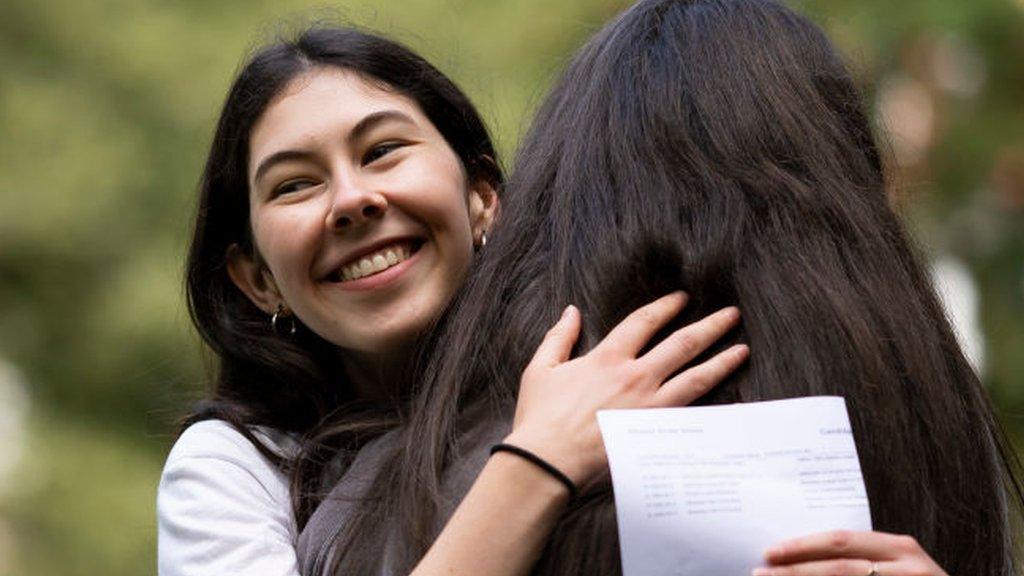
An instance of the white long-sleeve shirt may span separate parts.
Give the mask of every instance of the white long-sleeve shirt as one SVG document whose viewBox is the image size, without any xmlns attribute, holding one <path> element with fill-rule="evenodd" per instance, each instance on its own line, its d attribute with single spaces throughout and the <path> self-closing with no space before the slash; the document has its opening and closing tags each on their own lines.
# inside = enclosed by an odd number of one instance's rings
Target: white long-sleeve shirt
<svg viewBox="0 0 1024 576">
<path fill-rule="evenodd" d="M 161 477 L 157 500 L 158 530 L 158 575 L 163 576 L 299 576 L 295 548 L 297 532 L 291 505 L 288 478 L 274 467 L 243 435 L 223 421 L 211 420 L 193 424 L 179 438 L 170 452 Z M 286 434 L 265 429 L 253 430 L 267 445 L 283 454 L 291 454 L 295 449 L 295 442 Z"/>
</svg>

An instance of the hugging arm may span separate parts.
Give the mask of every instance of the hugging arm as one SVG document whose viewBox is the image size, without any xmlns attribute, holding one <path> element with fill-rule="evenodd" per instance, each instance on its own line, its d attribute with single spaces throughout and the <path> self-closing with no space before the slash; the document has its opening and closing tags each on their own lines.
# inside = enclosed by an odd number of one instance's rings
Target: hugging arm
<svg viewBox="0 0 1024 576">
<path fill-rule="evenodd" d="M 544 339 L 522 377 L 513 430 L 504 441 L 534 453 L 568 476 L 576 486 L 586 486 L 608 467 L 596 419 L 596 412 L 601 409 L 681 406 L 692 402 L 739 367 L 749 354 L 747 348 L 740 344 L 676 375 L 671 376 L 735 326 L 740 316 L 736 308 L 727 308 L 671 334 L 647 352 L 640 354 L 652 337 L 684 308 L 686 296 L 675 292 L 637 310 L 614 328 L 600 344 L 584 356 L 569 358 L 581 328 L 580 312 L 570 306 Z M 544 548 L 569 499 L 569 491 L 558 479 L 517 455 L 500 452 L 490 458 L 443 531 L 414 570 L 413 576 L 473 574 L 510 576 L 528 574 Z"/>
</svg>

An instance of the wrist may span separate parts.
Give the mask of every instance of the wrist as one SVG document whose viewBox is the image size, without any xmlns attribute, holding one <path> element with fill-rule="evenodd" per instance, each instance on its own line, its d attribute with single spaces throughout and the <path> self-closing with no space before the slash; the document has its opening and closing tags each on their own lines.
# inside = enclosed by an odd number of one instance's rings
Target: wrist
<svg viewBox="0 0 1024 576">
<path fill-rule="evenodd" d="M 592 476 L 577 453 L 561 448 L 559 440 L 543 438 L 532 435 L 524 434 L 520 431 L 514 431 L 503 439 L 502 443 L 517 447 L 531 453 L 559 471 L 563 475 L 577 488 L 581 488 Z"/>
<path fill-rule="evenodd" d="M 485 466 L 485 470 L 490 470 L 504 478 L 512 492 L 519 493 L 518 498 L 524 498 L 527 494 L 531 498 L 536 498 L 560 509 L 571 499 L 571 492 L 559 479 L 534 463 L 514 453 L 506 451 L 498 451 L 491 454 Z"/>
<path fill-rule="evenodd" d="M 535 466 L 559 482 L 566 488 L 570 500 L 574 500 L 577 496 L 578 490 L 574 482 L 559 469 L 539 456 L 530 451 L 515 445 L 507 443 L 500 443 L 493 446 L 490 451 L 491 456 L 497 453 L 507 453 L 519 457 Z"/>
</svg>

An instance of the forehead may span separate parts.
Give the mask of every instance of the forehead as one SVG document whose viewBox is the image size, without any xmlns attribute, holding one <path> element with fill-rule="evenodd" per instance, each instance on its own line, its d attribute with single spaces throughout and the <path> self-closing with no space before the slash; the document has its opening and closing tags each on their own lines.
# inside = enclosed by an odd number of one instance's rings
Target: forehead
<svg viewBox="0 0 1024 576">
<path fill-rule="evenodd" d="M 266 109 L 254 126 L 250 135 L 250 161 L 264 153 L 309 143 L 324 138 L 335 140 L 344 135 L 363 118 L 372 113 L 387 110 L 397 110 L 411 117 L 421 129 L 434 128 L 415 102 L 403 95 L 385 89 L 353 72 L 335 68 L 321 68 L 301 75 L 290 81 Z"/>
</svg>

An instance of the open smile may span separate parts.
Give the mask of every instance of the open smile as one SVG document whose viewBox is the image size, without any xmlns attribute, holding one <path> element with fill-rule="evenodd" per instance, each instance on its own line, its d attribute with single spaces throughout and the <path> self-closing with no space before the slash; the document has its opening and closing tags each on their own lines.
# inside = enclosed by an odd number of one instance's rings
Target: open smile
<svg viewBox="0 0 1024 576">
<path fill-rule="evenodd" d="M 413 239 L 401 239 L 382 246 L 374 247 L 369 251 L 352 258 L 343 264 L 332 274 L 326 280 L 344 285 L 353 283 L 364 284 L 366 280 L 371 279 L 395 268 L 406 268 L 402 264 L 412 259 L 423 245 L 423 240 Z"/>
</svg>

